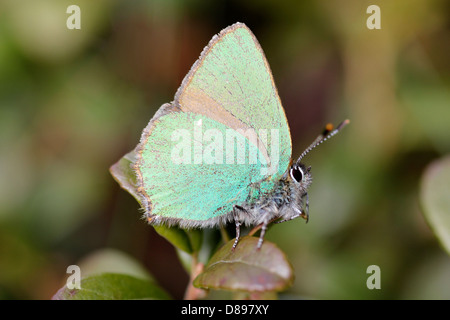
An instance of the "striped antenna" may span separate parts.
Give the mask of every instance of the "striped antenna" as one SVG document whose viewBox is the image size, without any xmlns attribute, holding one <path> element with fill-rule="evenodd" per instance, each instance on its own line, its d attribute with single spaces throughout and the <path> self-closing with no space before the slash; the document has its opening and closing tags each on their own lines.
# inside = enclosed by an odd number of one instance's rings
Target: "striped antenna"
<svg viewBox="0 0 450 320">
<path fill-rule="evenodd" d="M 329 139 L 335 135 L 344 127 L 351 122 L 347 119 L 342 122 L 334 129 L 332 124 L 327 124 L 324 130 L 313 142 L 309 147 L 305 149 L 298 159 L 296 163 L 298 165 L 299 165 L 301 161 L 309 152 L 322 143 Z"/>
</svg>

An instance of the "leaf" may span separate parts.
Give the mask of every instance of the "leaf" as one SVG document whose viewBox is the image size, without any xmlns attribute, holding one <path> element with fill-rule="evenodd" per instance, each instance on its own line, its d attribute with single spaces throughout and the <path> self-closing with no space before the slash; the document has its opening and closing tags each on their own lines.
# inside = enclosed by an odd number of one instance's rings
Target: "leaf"
<svg viewBox="0 0 450 320">
<path fill-rule="evenodd" d="M 116 163 L 110 167 L 110 172 L 114 179 L 118 182 L 121 187 L 127 191 L 141 204 L 139 195 L 136 188 L 136 175 L 132 167 L 133 163 L 136 161 L 135 152 L 131 151 L 124 156 Z"/>
<path fill-rule="evenodd" d="M 439 240 L 446 251 L 450 254 L 450 156 L 447 156 L 431 163 L 426 169 L 422 177 L 420 195 L 421 206 L 424 215 L 434 233 Z"/>
<path fill-rule="evenodd" d="M 160 235 L 165 238 L 176 247 L 186 252 L 191 253 L 199 250 L 202 242 L 202 231 L 198 230 L 185 230 L 175 227 L 169 227 L 162 225 L 158 226 L 154 226 L 155 231 Z M 141 206 L 140 197 L 137 191 L 136 184 L 137 182 L 135 173 L 133 169 L 133 164 L 136 160 L 135 151 L 131 151 L 121 158 L 118 162 L 111 166 L 110 172 L 114 179 L 118 182 L 120 186 L 131 194 L 139 203 Z"/>
<path fill-rule="evenodd" d="M 190 230 L 185 230 L 186 233 L 189 239 L 191 247 L 193 252 L 197 252 L 201 249 L 203 240 L 203 230 L 197 229 L 192 229 Z"/>
<path fill-rule="evenodd" d="M 273 291 L 257 292 L 256 291 L 252 292 L 236 291 L 233 295 L 232 299 L 235 300 L 278 300 L 278 295 L 277 293 Z"/>
<path fill-rule="evenodd" d="M 142 299 L 170 299 L 169 295 L 164 290 L 160 288 L 154 283 L 150 281 L 123 274 L 109 273 L 102 273 L 104 274 L 90 276 L 81 280 L 80 289 L 70 289 L 65 286 L 58 291 L 52 298 L 54 300 L 119 300 Z"/>
<path fill-rule="evenodd" d="M 247 236 L 241 238 L 235 250 L 232 251 L 234 240 L 231 240 L 216 252 L 206 266 L 204 270 L 194 281 L 194 286 L 204 288 L 215 289 L 247 291 L 252 292 L 256 291 L 260 292 L 267 291 L 281 291 L 292 285 L 294 276 L 292 267 L 285 255 L 275 244 L 265 241 L 259 251 L 257 247 L 258 238 Z"/>
<path fill-rule="evenodd" d="M 95 251 L 82 258 L 77 264 L 82 272 L 82 276 L 85 277 L 96 274 L 107 273 L 127 274 L 131 276 L 148 280 L 153 280 L 152 276 L 148 272 L 144 266 L 133 257 L 119 250 L 111 248 L 103 248 Z"/>
<path fill-rule="evenodd" d="M 191 230 L 187 230 L 181 229 L 177 227 L 169 227 L 162 225 L 157 226 L 153 226 L 156 232 L 178 248 L 190 254 L 198 250 L 198 238 L 201 237 L 201 231 L 197 229 Z"/>
</svg>

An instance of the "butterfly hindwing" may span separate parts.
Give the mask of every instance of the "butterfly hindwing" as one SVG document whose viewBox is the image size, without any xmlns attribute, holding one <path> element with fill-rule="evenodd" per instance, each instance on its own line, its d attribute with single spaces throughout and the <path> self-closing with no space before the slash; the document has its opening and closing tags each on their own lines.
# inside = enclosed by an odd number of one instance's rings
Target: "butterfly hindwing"
<svg viewBox="0 0 450 320">
<path fill-rule="evenodd" d="M 151 214 L 159 216 L 165 219 L 169 222 L 180 223 L 187 226 L 197 225 L 211 219 L 210 223 L 227 220 L 226 216 L 232 209 L 234 204 L 246 201 L 248 194 L 247 190 L 249 185 L 257 179 L 261 179 L 260 169 L 266 164 L 260 162 L 264 160 L 255 146 L 251 144 L 243 137 L 230 144 L 222 152 L 220 147 L 224 146 L 231 131 L 224 125 L 202 115 L 192 113 L 179 112 L 168 114 L 158 119 L 149 134 L 144 138 L 145 143 L 138 158 L 139 175 L 145 194 L 145 203 L 151 204 Z M 251 153 L 256 155 L 256 163 L 249 165 Z M 224 151 L 228 151 L 228 156 L 233 152 L 235 157 L 228 159 Z M 246 153 L 239 153 L 246 149 Z"/>
</svg>

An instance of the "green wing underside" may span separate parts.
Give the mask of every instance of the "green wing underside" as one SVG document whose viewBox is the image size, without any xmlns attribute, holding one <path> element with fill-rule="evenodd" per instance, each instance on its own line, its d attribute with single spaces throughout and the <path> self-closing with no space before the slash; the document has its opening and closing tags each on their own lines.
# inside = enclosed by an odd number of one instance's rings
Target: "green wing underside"
<svg viewBox="0 0 450 320">
<path fill-rule="evenodd" d="M 183 225 L 202 226 L 201 222 L 214 221 L 232 212 L 233 206 L 252 201 L 264 194 L 270 193 L 278 181 L 288 168 L 291 156 L 291 141 L 286 118 L 275 88 L 269 67 L 258 43 L 247 27 L 242 24 L 236 24 L 225 29 L 211 41 L 184 80 L 171 107 L 153 118 L 144 132 L 138 151 L 137 173 L 141 192 L 147 205 L 146 214 L 161 217 L 170 223 L 171 219 Z M 257 141 L 245 137 L 234 143 L 227 142 L 227 135 L 241 135 L 250 131 L 257 133 Z"/>
</svg>

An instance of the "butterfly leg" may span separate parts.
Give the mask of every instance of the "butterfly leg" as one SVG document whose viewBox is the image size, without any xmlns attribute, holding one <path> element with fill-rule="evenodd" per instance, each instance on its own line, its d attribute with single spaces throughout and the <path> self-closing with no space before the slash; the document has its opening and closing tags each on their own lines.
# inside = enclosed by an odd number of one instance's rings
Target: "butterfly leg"
<svg viewBox="0 0 450 320">
<path fill-rule="evenodd" d="M 303 216 L 302 217 L 306 220 L 306 224 L 309 220 L 309 197 L 307 192 L 305 196 L 306 197 L 305 212 Z"/>
<path fill-rule="evenodd" d="M 299 214 L 295 214 L 297 215 L 292 216 L 289 218 L 278 221 L 273 222 L 277 224 L 289 221 L 304 215 L 304 213 L 302 212 Z"/>
<path fill-rule="evenodd" d="M 240 229 L 241 223 L 238 216 L 237 210 L 245 211 L 245 209 L 239 206 L 235 205 L 233 208 L 233 214 L 236 227 L 236 236 L 235 241 L 232 247 L 232 249 L 233 251 L 236 247 L 238 243 L 240 236 Z"/>
<path fill-rule="evenodd" d="M 232 249 L 233 251 L 236 247 L 238 243 L 240 236 L 240 222 L 237 220 L 235 220 L 236 228 L 236 236 L 235 241 L 232 247 Z"/>
<path fill-rule="evenodd" d="M 309 217 L 309 197 L 307 193 L 306 192 L 305 198 L 306 196 L 305 209 L 306 210 L 300 210 L 296 208 L 293 209 L 298 213 L 294 215 L 289 218 L 274 222 L 276 223 L 276 224 L 292 220 L 296 218 L 301 217 L 305 219 L 307 224 Z"/>
<path fill-rule="evenodd" d="M 269 222 L 265 221 L 262 226 L 261 229 L 260 235 L 257 245 L 257 249 L 258 251 L 261 247 L 263 243 L 264 236 L 267 229 L 268 223 Z"/>
</svg>

